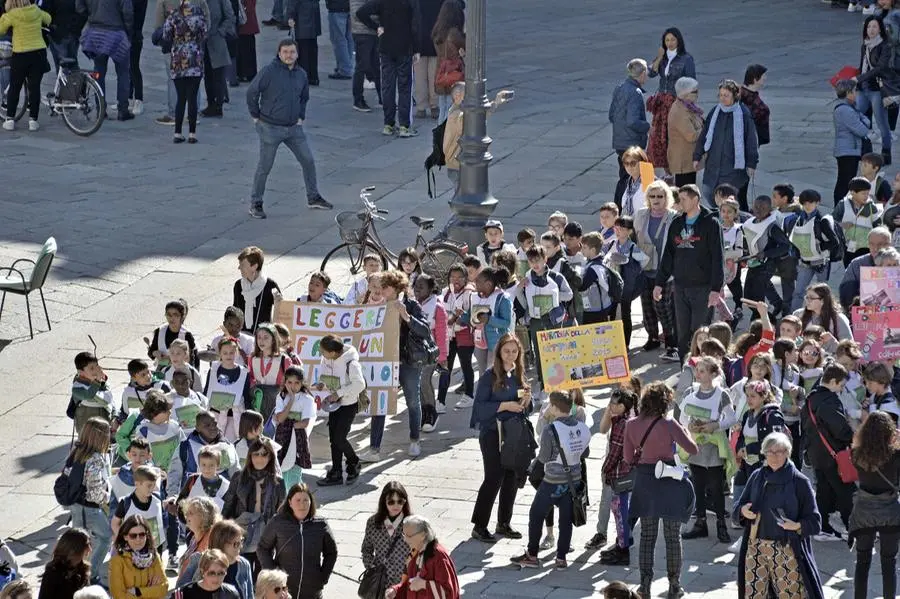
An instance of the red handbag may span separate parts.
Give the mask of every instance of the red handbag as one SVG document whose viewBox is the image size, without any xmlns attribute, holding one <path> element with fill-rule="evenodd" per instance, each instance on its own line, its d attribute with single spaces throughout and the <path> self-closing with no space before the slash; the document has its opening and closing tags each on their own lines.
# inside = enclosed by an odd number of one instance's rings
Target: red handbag
<svg viewBox="0 0 900 599">
<path fill-rule="evenodd" d="M 848 484 L 857 482 L 859 478 L 857 470 L 852 462 L 850 448 L 846 448 L 838 452 L 834 451 L 821 432 L 818 428 L 817 422 L 813 413 L 809 402 L 807 402 L 808 412 L 824 446 L 836 462 L 839 476 L 843 482 Z"/>
</svg>

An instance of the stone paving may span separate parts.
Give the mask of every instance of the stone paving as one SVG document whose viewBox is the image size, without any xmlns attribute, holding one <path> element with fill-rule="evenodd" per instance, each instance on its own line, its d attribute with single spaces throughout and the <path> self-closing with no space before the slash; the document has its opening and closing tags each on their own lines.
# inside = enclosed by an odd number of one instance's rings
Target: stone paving
<svg viewBox="0 0 900 599">
<path fill-rule="evenodd" d="M 142 338 L 162 321 L 165 300 L 183 296 L 191 306 L 188 326 L 202 342 L 210 339 L 230 301 L 238 249 L 256 243 L 267 251 L 266 273 L 294 293 L 338 239 L 332 213 L 306 211 L 302 201 L 301 178 L 292 157 L 283 150 L 270 177 L 266 205 L 270 220 L 253 222 L 246 217 L 246 202 L 258 149 L 240 88 L 234 91 L 223 120 L 200 122 L 198 146 L 172 146 L 170 129 L 152 123 L 166 99 L 161 54 L 148 44 L 143 55 L 147 113 L 125 124 L 109 120 L 95 137 L 82 140 L 45 115 L 39 134 L 20 130 L 0 136 L 0 169 L 8 175 L 0 199 L 0 264 L 33 254 L 48 236 L 55 235 L 61 250 L 45 289 L 53 328 L 48 334 L 39 304 L 32 303 L 38 336 L 29 342 L 23 299 L 9 296 L 0 325 L 0 366 L 0 497 L 5 505 L 0 534 L 12 540 L 29 576 L 36 577 L 66 519 L 49 490 L 70 445 L 71 425 L 64 414 L 75 352 L 90 348 L 89 333 L 116 388 L 124 384 L 126 360 L 145 354 Z M 596 225 L 598 205 L 611 199 L 617 169 L 606 114 L 611 91 L 632 56 L 654 57 L 664 27 L 679 25 L 698 64 L 702 107 L 713 105 L 715 83 L 726 77 L 740 79 L 748 62 L 769 66 L 768 86 L 762 94 L 773 110 L 772 145 L 764 147 L 755 187 L 762 194 L 778 181 L 819 189 L 827 199 L 834 179 L 831 153 L 831 92 L 827 81 L 841 66 L 857 62 L 861 18 L 808 0 L 804 4 L 757 0 L 741 2 L 634 0 L 624 3 L 518 1 L 489 3 L 488 89 L 514 88 L 517 99 L 491 117 L 493 193 L 501 200 L 497 212 L 512 237 L 521 226 L 541 227 L 552 210 L 561 209 L 587 226 Z M 374 509 L 379 488 L 389 479 L 400 479 L 410 491 L 416 511 L 435 518 L 441 540 L 453 551 L 466 596 L 575 598 L 592 596 L 610 580 L 639 581 L 636 568 L 606 568 L 581 549 L 593 526 L 575 530 L 573 564 L 567 572 L 511 570 L 505 564 L 523 543 L 503 541 L 488 549 L 469 539 L 471 505 L 482 476 L 478 444 L 467 427 L 468 413 L 443 416 L 439 431 L 425 438 L 423 456 L 411 462 L 405 455 L 406 413 L 390 420 L 385 443 L 391 457 L 366 471 L 352 487 L 323 489 L 317 495 L 339 539 L 340 560 L 325 597 L 353 597 L 364 521 Z M 349 84 L 324 78 L 334 65 L 328 39 L 322 37 L 320 53 L 323 86 L 313 89 L 306 128 L 316 154 L 321 192 L 341 210 L 355 209 L 358 188 L 376 184 L 381 206 L 392 212 L 383 229 L 394 247 L 415 235 L 408 214 L 446 217 L 448 181 L 438 173 L 439 199 L 427 200 L 421 162 L 429 152 L 431 121 L 419 123 L 420 137 L 408 141 L 381 137 L 381 115 L 352 112 Z M 735 597 L 735 558 L 713 541 L 685 542 L 684 584 L 690 597 Z M 850 596 L 853 556 L 839 543 L 814 547 L 829 597 Z M 645 379 L 673 376 L 676 370 L 638 352 L 631 363 Z M 321 475 L 327 454 L 326 430 L 320 426 L 313 434 L 314 467 L 307 479 Z M 267 28 L 257 39 L 261 64 L 271 57 L 279 34 Z M 532 492 L 526 488 L 517 501 L 513 524 L 524 531 Z M 589 471 L 599 472 L 605 439 L 596 436 Z M 597 419 L 605 403 L 603 390 L 588 399 Z M 369 433 L 361 421 L 352 436 L 363 447 Z M 658 571 L 654 593 L 665 591 L 664 572 Z M 257 14 L 267 19 L 270 3 L 262 2 Z M 871 595 L 880 589 L 875 565 Z M 592 476 L 593 495 L 599 498 L 598 476 Z M 656 564 L 665 564 L 660 541 Z M 638 328 L 633 344 L 644 343 Z"/>
</svg>

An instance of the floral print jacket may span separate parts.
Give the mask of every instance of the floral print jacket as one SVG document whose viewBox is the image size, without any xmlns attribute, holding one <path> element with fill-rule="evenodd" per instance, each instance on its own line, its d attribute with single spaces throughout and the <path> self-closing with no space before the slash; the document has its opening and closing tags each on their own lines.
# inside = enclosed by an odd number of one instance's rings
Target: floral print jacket
<svg viewBox="0 0 900 599">
<path fill-rule="evenodd" d="M 184 0 L 179 7 L 168 15 L 163 27 L 163 39 L 172 43 L 171 58 L 172 79 L 203 76 L 204 62 L 204 44 L 208 31 L 208 22 L 201 8 L 188 0 Z"/>
</svg>

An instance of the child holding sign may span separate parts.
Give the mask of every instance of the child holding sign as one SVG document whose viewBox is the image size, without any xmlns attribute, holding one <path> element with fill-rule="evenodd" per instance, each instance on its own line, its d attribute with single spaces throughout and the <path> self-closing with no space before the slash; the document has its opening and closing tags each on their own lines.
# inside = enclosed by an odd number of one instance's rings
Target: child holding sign
<svg viewBox="0 0 900 599">
<path fill-rule="evenodd" d="M 317 411 L 315 401 L 305 383 L 303 369 L 293 366 L 286 371 L 284 386 L 276 401 L 274 419 L 277 424 L 275 440 L 282 448 L 277 452 L 286 489 L 290 489 L 295 484 L 302 482 L 302 470 L 311 468 L 311 458 L 308 435 L 315 423 Z"/>
<path fill-rule="evenodd" d="M 195 429 L 196 417 L 199 412 L 208 409 L 208 400 L 203 394 L 196 392 L 190 388 L 190 378 L 188 373 L 178 369 L 172 375 L 172 385 L 174 389 L 167 396 L 176 419 L 186 436 Z"/>
<path fill-rule="evenodd" d="M 237 438 L 236 420 L 247 405 L 251 405 L 252 399 L 250 391 L 250 376 L 247 368 L 236 363 L 238 352 L 238 343 L 234 338 L 224 337 L 218 343 L 219 360 L 211 364 L 205 388 L 205 394 L 209 400 L 209 409 L 216 418 L 220 430 L 229 441 L 234 442 Z"/>
</svg>

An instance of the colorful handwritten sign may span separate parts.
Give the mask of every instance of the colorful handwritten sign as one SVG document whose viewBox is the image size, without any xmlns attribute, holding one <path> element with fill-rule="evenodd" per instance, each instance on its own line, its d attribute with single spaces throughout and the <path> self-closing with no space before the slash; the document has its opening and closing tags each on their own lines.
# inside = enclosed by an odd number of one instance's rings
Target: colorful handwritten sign
<svg viewBox="0 0 900 599">
<path fill-rule="evenodd" d="M 291 332 L 291 341 L 295 350 L 302 359 L 307 380 L 319 383 L 321 353 L 319 345 L 325 335 L 332 334 L 356 348 L 360 355 L 360 360 L 370 401 L 369 415 L 396 414 L 397 408 L 399 369 L 399 314 L 395 305 L 342 305 L 283 301 L 277 306 L 276 321 L 288 327 Z"/>
<path fill-rule="evenodd" d="M 900 305 L 900 267 L 861 267 L 860 272 L 860 302 L 862 306 L 881 306 Z"/>
<path fill-rule="evenodd" d="M 597 386 L 628 378 L 630 373 L 623 329 L 621 320 L 587 325 L 542 331 L 537 333 L 537 337 L 544 380 L 544 388 L 548 391 L 560 391 L 575 388 Z"/>
<path fill-rule="evenodd" d="M 868 360 L 883 360 L 900 358 L 900 305 L 890 306 L 857 306 L 853 308 L 853 338 L 859 344 L 864 356 Z"/>
</svg>

